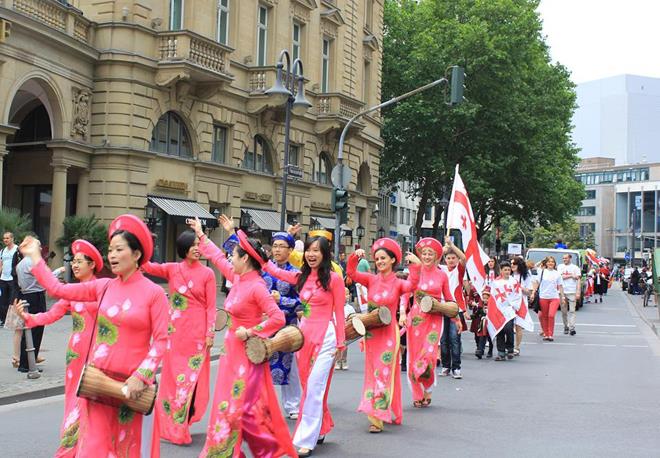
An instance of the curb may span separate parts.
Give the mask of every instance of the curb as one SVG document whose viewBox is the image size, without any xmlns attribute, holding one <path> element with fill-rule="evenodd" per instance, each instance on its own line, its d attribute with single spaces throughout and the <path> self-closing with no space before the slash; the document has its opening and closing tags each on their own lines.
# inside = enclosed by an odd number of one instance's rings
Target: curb
<svg viewBox="0 0 660 458">
<path fill-rule="evenodd" d="M 642 312 L 641 306 L 637 305 L 631 298 L 627 293 L 623 292 L 626 299 L 635 310 L 638 316 L 653 332 L 656 336 L 660 338 L 659 331 L 655 324 L 648 320 L 646 316 Z"/>
<path fill-rule="evenodd" d="M 5 397 L 0 397 L 0 406 L 8 405 L 31 400 L 41 399 L 64 394 L 64 384 L 55 386 L 47 388 L 41 388 L 31 391 L 9 395 Z M 218 360 L 220 355 L 216 354 L 210 356 L 210 362 Z"/>
</svg>

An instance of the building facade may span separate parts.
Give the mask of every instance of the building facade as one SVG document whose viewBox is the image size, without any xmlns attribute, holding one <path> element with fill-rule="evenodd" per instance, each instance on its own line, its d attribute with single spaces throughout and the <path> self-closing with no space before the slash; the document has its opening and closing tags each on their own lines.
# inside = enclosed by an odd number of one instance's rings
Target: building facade
<svg viewBox="0 0 660 458">
<path fill-rule="evenodd" d="M 129 212 L 145 218 L 156 235 L 155 261 L 174 260 L 174 236 L 185 227 L 185 217 L 200 216 L 213 228 L 215 214 L 226 213 L 264 239 L 279 228 L 284 162 L 284 109 L 265 93 L 274 83 L 281 48 L 304 61 L 305 91 L 312 106 L 306 113 L 291 117 L 289 168 L 298 177 L 288 182 L 286 221 L 305 225 L 334 225 L 334 215 L 330 212 L 331 190 L 330 173 L 336 162 L 339 135 L 349 118 L 380 100 L 383 15 L 383 0 L 220 0 L 207 3 L 189 0 L 119 1 L 0 0 L 0 15 L 12 31 L 0 41 L 0 159 L 2 166 L 2 204 L 32 214 L 35 232 L 49 245 L 61 235 L 65 216 L 94 214 L 107 223 L 119 214 Z M 378 114 L 361 118 L 350 131 L 344 149 L 344 161 L 351 169 L 349 221 L 343 234 L 350 238 L 359 226 L 370 239 L 377 233 L 376 220 L 381 120 Z M 211 235 L 218 240 L 225 236 L 219 229 Z"/>
<path fill-rule="evenodd" d="M 592 158 L 583 160 L 576 171 L 576 178 L 585 185 L 586 197 L 583 201 L 576 218 L 582 234 L 593 233 L 596 245 L 595 249 L 602 255 L 620 262 L 624 261 L 633 254 L 632 249 L 634 243 L 634 257 L 638 261 L 646 257 L 650 250 L 659 246 L 660 226 L 660 163 L 652 163 L 616 166 L 613 158 Z"/>
<path fill-rule="evenodd" d="M 643 162 L 660 162 L 660 120 L 660 78 L 653 78 L 631 75 L 618 76 L 577 84 L 576 91 L 578 107 L 573 115 L 573 140 L 580 149 L 580 158 L 592 158 L 605 157 L 614 158 L 616 165 L 633 164 Z"/>
</svg>

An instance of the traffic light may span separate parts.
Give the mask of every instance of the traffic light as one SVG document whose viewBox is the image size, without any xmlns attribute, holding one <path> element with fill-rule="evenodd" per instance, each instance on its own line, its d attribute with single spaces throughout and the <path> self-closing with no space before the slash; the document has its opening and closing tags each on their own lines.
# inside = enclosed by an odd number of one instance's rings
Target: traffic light
<svg viewBox="0 0 660 458">
<path fill-rule="evenodd" d="M 349 195 L 347 190 L 337 188 L 333 188 L 331 203 L 331 208 L 334 213 L 339 213 L 340 224 L 346 224 L 348 220 L 348 212 L 349 208 L 348 201 Z"/>
<path fill-rule="evenodd" d="M 453 106 L 462 103 L 463 99 L 465 75 L 464 67 L 457 66 L 453 66 L 451 74 L 450 91 L 450 98 L 449 105 Z"/>
<path fill-rule="evenodd" d="M 495 252 L 499 254 L 501 250 L 501 241 L 498 237 L 495 241 Z"/>
<path fill-rule="evenodd" d="M 8 21 L 8 20 L 0 18 L 0 43 L 5 42 L 8 37 L 10 36 L 12 23 Z"/>
</svg>

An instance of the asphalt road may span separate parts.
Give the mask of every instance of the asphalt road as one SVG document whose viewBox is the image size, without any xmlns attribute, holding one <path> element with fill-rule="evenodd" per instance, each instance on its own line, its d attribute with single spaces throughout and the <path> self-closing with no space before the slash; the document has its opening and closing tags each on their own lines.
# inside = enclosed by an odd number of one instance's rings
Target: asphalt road
<svg viewBox="0 0 660 458">
<path fill-rule="evenodd" d="M 314 456 L 339 457 L 353 456 L 370 457 L 426 456 L 493 457 L 589 457 L 643 457 L 660 456 L 660 341 L 639 318 L 621 291 L 612 291 L 603 304 L 588 304 L 578 315 L 577 336 L 563 336 L 559 323 L 555 343 L 542 343 L 537 334 L 526 334 L 521 356 L 512 361 L 475 360 L 472 334 L 464 334 L 463 379 L 439 378 L 431 408 L 421 410 L 412 408 L 409 388 L 404 380 L 404 425 L 390 426 L 380 435 L 368 435 L 366 418 L 356 412 L 362 381 L 362 356 L 355 344 L 350 348 L 350 371 L 335 373 L 329 402 L 337 425 L 324 444 L 315 450 Z M 16 405 L 0 407 L 0 445 L 3 457 L 50 457 L 56 448 L 62 411 L 62 395 L 43 400 L 27 401 Z M 206 419 L 193 427 L 193 444 L 185 448 L 162 443 L 161 454 L 165 457 L 196 457 L 203 446 Z"/>
</svg>

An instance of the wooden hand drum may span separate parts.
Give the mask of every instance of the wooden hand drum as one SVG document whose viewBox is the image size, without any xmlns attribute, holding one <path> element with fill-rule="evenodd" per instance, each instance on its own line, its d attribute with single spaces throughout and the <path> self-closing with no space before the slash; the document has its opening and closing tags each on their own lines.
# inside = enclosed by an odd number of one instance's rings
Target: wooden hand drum
<svg viewBox="0 0 660 458">
<path fill-rule="evenodd" d="M 221 331 L 226 327 L 229 322 L 229 313 L 223 309 L 217 309 L 216 312 L 215 331 L 217 332 Z"/>
<path fill-rule="evenodd" d="M 351 343 L 360 337 L 366 335 L 366 331 L 369 329 L 385 326 L 391 324 L 392 316 L 390 310 L 385 307 L 378 307 L 370 312 L 361 314 L 354 314 L 350 316 L 346 322 L 345 327 L 346 343 Z"/>
<path fill-rule="evenodd" d="M 99 403 L 116 407 L 123 405 L 138 413 L 145 415 L 151 414 L 156 399 L 157 389 L 156 383 L 146 388 L 142 393 L 139 399 L 135 400 L 126 398 L 122 390 L 125 380 L 129 377 L 117 375 L 112 377 L 106 374 L 102 370 L 90 365 L 85 365 L 82 372 L 77 391 L 77 396 L 86 398 Z"/>
<path fill-rule="evenodd" d="M 299 350 L 304 345 L 304 337 L 298 326 L 288 325 L 279 330 L 275 335 L 268 339 L 264 339 L 255 336 L 249 338 L 246 342 L 246 353 L 249 360 L 255 364 L 260 364 L 269 360 L 272 355 L 276 352 L 294 352 Z"/>
<path fill-rule="evenodd" d="M 426 295 L 421 298 L 420 303 L 420 308 L 423 312 L 433 314 L 441 314 L 450 318 L 453 318 L 457 316 L 459 312 L 459 306 L 454 302 L 441 302 L 431 296 Z"/>
</svg>

